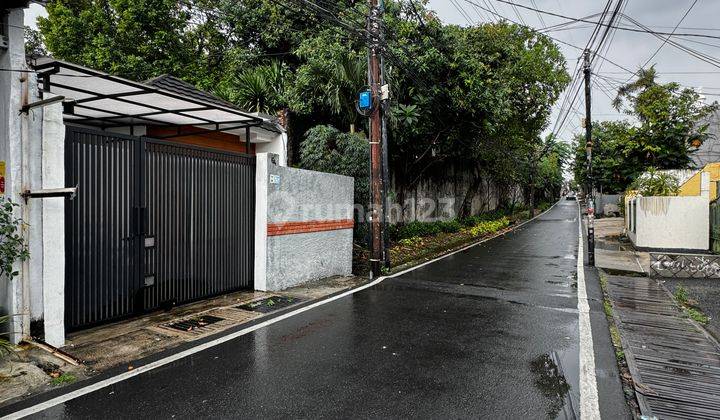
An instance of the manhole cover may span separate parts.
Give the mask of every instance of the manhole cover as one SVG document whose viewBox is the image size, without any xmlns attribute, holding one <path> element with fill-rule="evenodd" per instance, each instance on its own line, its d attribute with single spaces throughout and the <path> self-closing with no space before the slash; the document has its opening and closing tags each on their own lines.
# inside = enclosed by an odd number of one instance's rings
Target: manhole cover
<svg viewBox="0 0 720 420">
<path fill-rule="evenodd" d="M 167 327 L 175 329 L 182 331 L 193 331 L 224 320 L 224 318 L 208 315 L 198 317 L 175 322 L 166 325 Z"/>
<path fill-rule="evenodd" d="M 300 299 L 291 297 L 275 296 L 255 301 L 235 307 L 239 309 L 256 312 L 267 313 L 298 303 Z"/>
</svg>

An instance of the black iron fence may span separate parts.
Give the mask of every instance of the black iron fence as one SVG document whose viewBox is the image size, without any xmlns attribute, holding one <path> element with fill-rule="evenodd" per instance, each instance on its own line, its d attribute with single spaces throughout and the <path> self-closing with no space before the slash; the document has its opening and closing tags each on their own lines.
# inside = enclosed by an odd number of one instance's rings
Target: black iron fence
<svg viewBox="0 0 720 420">
<path fill-rule="evenodd" d="M 254 246 L 255 160 L 252 156 L 179 144 L 171 142 L 68 127 L 66 135 L 66 185 L 79 187 L 77 197 L 66 204 L 66 327 L 74 329 L 122 318 L 140 312 L 208 297 L 252 286 Z"/>
</svg>

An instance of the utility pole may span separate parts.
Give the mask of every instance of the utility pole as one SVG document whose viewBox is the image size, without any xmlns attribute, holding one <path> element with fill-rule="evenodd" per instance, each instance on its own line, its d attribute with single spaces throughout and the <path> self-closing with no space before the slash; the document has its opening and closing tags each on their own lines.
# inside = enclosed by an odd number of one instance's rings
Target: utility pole
<svg viewBox="0 0 720 420">
<path fill-rule="evenodd" d="M 592 151 L 593 147 L 592 132 L 591 103 L 591 71 L 590 66 L 591 62 L 589 49 L 584 52 L 584 71 L 585 93 L 585 104 L 586 112 L 585 119 L 587 168 L 588 186 L 587 184 L 588 218 L 588 263 L 591 267 L 595 265 L 594 238 L 594 201 L 592 163 Z"/>
<path fill-rule="evenodd" d="M 389 215 L 387 209 L 389 208 L 387 191 L 389 186 L 389 164 L 388 151 L 387 124 L 386 117 L 389 106 L 389 89 L 385 81 L 385 65 L 384 60 L 381 55 L 381 64 L 380 68 L 381 74 L 381 88 L 382 92 L 381 107 L 381 139 L 382 161 L 382 214 L 383 218 L 382 223 L 382 235 L 384 262 L 384 267 L 390 270 L 391 264 L 389 250 L 388 225 Z M 384 11 L 384 1 L 380 0 L 381 6 L 381 11 Z"/>
<path fill-rule="evenodd" d="M 382 160 L 382 142 L 381 95 L 381 85 L 382 81 L 381 64 L 382 30 L 381 9 L 378 5 L 378 0 L 369 0 L 368 31 L 370 35 L 368 56 L 368 77 L 373 107 L 370 116 L 370 128 L 369 132 L 371 180 L 370 190 L 371 196 L 371 253 L 370 262 L 371 276 L 378 276 L 381 271 L 381 265 L 384 260 L 383 243 L 384 208 L 383 203 Z"/>
</svg>

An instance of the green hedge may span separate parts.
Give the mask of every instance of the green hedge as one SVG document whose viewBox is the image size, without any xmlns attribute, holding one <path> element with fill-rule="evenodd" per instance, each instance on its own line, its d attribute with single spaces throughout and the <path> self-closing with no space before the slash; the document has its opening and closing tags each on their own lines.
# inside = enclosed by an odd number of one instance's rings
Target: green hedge
<svg viewBox="0 0 720 420">
<path fill-rule="evenodd" d="M 491 233 L 494 233 L 509 226 L 510 222 L 507 217 L 503 216 L 503 217 L 497 220 L 487 221 L 482 222 L 468 229 L 472 236 L 476 237 Z"/>
<path fill-rule="evenodd" d="M 405 239 L 416 237 L 422 237 L 434 235 L 440 233 L 453 233 L 458 232 L 465 226 L 456 219 L 451 220 L 447 221 L 425 222 L 415 221 L 402 225 L 394 225 L 389 229 L 390 238 L 395 241 Z"/>
<path fill-rule="evenodd" d="M 388 228 L 389 237 L 391 241 L 396 242 L 406 239 L 431 236 L 441 233 L 455 233 L 465 229 L 472 231 L 480 232 L 484 229 L 488 229 L 499 224 L 486 224 L 489 222 L 497 222 L 503 225 L 495 231 L 505 227 L 509 224 L 508 216 L 522 210 L 519 206 L 511 210 L 500 210 L 484 213 L 480 215 L 459 219 L 453 219 L 446 221 L 425 222 L 415 221 L 406 224 L 390 225 Z M 476 236 L 483 233 L 478 233 Z"/>
</svg>

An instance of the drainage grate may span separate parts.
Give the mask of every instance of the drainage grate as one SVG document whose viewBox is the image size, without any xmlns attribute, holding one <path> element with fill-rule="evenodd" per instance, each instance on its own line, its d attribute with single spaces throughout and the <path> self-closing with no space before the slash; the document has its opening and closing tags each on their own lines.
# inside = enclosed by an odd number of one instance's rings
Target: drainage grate
<svg viewBox="0 0 720 420">
<path fill-rule="evenodd" d="M 224 318 L 208 315 L 198 317 L 175 322 L 165 325 L 170 328 L 176 329 L 182 331 L 192 331 L 203 328 L 207 326 L 224 320 Z"/>
<path fill-rule="evenodd" d="M 239 309 L 256 312 L 267 313 L 287 307 L 300 302 L 300 299 L 291 297 L 274 296 L 255 301 L 235 307 Z"/>
</svg>

